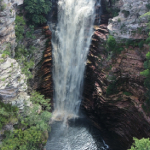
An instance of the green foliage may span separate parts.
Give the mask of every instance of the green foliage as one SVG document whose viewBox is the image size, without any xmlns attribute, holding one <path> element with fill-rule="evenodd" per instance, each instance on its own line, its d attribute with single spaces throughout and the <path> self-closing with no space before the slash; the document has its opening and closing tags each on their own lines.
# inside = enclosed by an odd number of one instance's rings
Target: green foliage
<svg viewBox="0 0 150 150">
<path fill-rule="evenodd" d="M 40 93 L 34 91 L 34 92 L 31 93 L 31 98 L 30 98 L 32 102 L 36 103 L 34 104 L 38 104 L 42 105 L 42 106 L 44 110 L 48 110 L 49 111 L 51 109 L 50 104 L 50 99 L 46 99 L 45 100 L 44 95 L 40 95 Z"/>
<path fill-rule="evenodd" d="M 26 38 L 36 39 L 35 38 L 35 36 L 33 36 L 34 30 L 34 26 L 33 25 L 29 25 L 29 31 L 26 32 Z"/>
<path fill-rule="evenodd" d="M 111 50 L 110 49 L 115 49 L 113 48 L 115 48 L 117 43 L 116 42 L 115 38 L 114 37 L 110 35 L 107 40 L 108 49 L 109 48 L 110 48 L 109 51 Z"/>
<path fill-rule="evenodd" d="M 107 7 L 106 9 L 108 13 L 112 15 L 112 17 L 115 17 L 119 15 L 120 9 L 116 8 L 115 9 L 111 7 Z"/>
<path fill-rule="evenodd" d="M 33 108 L 25 107 L 24 112 L 20 115 L 18 115 L 18 121 L 17 125 L 14 126 L 15 130 L 11 131 L 13 132 L 9 132 L 4 136 L 6 136 L 4 140 L 3 141 L 2 145 L 0 145 L 0 149 L 3 150 L 41 150 L 41 146 L 44 146 L 46 143 L 48 136 L 48 131 L 50 131 L 50 127 L 48 123 L 51 116 L 51 113 L 47 111 L 43 110 L 42 112 L 41 107 L 41 106 L 36 103 L 39 103 L 39 100 L 34 100 L 39 97 L 40 97 L 40 100 L 44 101 L 43 98 L 44 100 L 43 96 L 41 99 L 40 95 L 35 92 L 37 94 L 33 94 L 31 97 L 32 102 L 33 102 Z"/>
<path fill-rule="evenodd" d="M 144 83 L 145 87 L 146 86 L 148 90 L 146 94 L 147 100 L 148 101 L 146 101 L 149 106 L 150 104 L 150 53 L 149 51 L 146 55 L 146 59 L 148 59 L 144 62 L 144 66 L 145 70 L 142 72 L 139 73 L 147 78 L 145 80 Z"/>
<path fill-rule="evenodd" d="M 37 130 L 34 129 L 34 128 L 30 128 L 26 130 L 20 130 L 22 129 L 15 130 L 11 133 L 10 134 L 3 142 L 3 144 L 1 148 L 1 150 L 34 150 L 36 149 L 36 145 L 38 145 L 42 139 L 41 140 L 42 135 L 41 137 L 41 132 Z"/>
<path fill-rule="evenodd" d="M 30 69 L 32 69 L 34 65 L 34 62 L 31 60 L 30 59 L 27 63 L 27 61 L 23 61 L 23 67 L 21 69 L 23 74 L 24 74 L 29 78 L 27 79 L 33 78 L 33 76 L 31 72 L 30 73 Z"/>
<path fill-rule="evenodd" d="M 18 41 L 22 40 L 24 36 L 23 37 L 24 32 L 24 28 L 25 22 L 23 18 L 23 16 L 18 16 L 17 14 L 15 21 L 15 32 L 17 41 Z"/>
<path fill-rule="evenodd" d="M 143 138 L 139 140 L 140 139 L 134 138 L 133 137 L 134 142 L 129 150 L 150 150 L 150 142 L 149 138 Z"/>
<path fill-rule="evenodd" d="M 145 41 L 143 40 L 139 42 L 138 45 L 138 46 L 140 49 L 143 48 Z"/>
<path fill-rule="evenodd" d="M 32 55 L 35 49 L 35 47 L 31 47 L 28 49 L 27 49 L 22 45 L 18 45 L 16 48 L 15 53 L 16 51 L 16 53 L 15 57 L 21 66 L 22 73 L 24 73 L 27 77 L 29 79 L 33 77 L 31 71 L 30 73 L 30 69 L 32 69 L 34 65 L 34 64 L 33 60 L 29 59 L 31 60 L 27 59 L 31 56 L 29 55 Z"/>
<path fill-rule="evenodd" d="M 5 44 L 6 48 L 5 49 L 2 53 L 1 57 L 4 58 L 8 57 L 6 56 L 11 56 L 11 45 L 12 44 L 9 43 Z"/>
<path fill-rule="evenodd" d="M 16 118 L 18 113 L 18 108 L 15 106 L 10 105 L 12 104 L 5 104 L 1 102 L 0 103 L 0 129 L 2 129 L 2 127 L 8 123 L 11 123 L 9 122 L 14 121 L 14 118 Z"/>
<path fill-rule="evenodd" d="M 149 51 L 146 55 L 146 59 L 150 60 L 150 53 Z"/>
<path fill-rule="evenodd" d="M 36 150 L 40 150 L 40 145 L 44 145 L 43 146 L 46 144 L 47 136 L 46 134 L 49 129 L 50 131 L 50 125 L 49 127 L 48 122 L 52 114 L 46 111 L 42 112 L 39 115 L 38 112 L 39 107 L 35 106 L 32 110 L 28 110 L 28 114 L 29 115 L 23 114 L 27 116 L 22 117 L 20 116 L 18 123 L 18 125 L 16 126 L 14 131 L 9 133 L 3 141 L 3 142 L 0 148 L 2 149 L 0 150 Z"/>
<path fill-rule="evenodd" d="M 2 54 L 2 58 L 6 58 L 4 57 L 9 56 L 11 55 L 10 50 L 8 51 L 9 50 L 4 50 Z"/>
<path fill-rule="evenodd" d="M 113 81 L 113 82 L 109 84 L 106 91 L 106 95 L 108 96 L 114 94 L 116 94 L 118 92 L 117 87 L 116 81 Z"/>
<path fill-rule="evenodd" d="M 26 0 L 24 1 L 25 7 L 25 9 L 27 13 L 28 18 L 27 16 L 29 22 L 32 24 L 36 24 L 34 25 L 46 23 L 46 21 L 47 21 L 45 16 L 47 15 L 51 8 L 51 4 L 50 0 Z"/>
<path fill-rule="evenodd" d="M 130 40 L 130 39 L 126 41 L 125 45 L 128 49 L 130 47 L 128 46 L 136 47 L 143 48 L 143 46 L 145 42 L 144 40 Z"/>
<path fill-rule="evenodd" d="M 23 39 L 24 37 L 28 38 L 35 39 L 35 36 L 33 36 L 34 30 L 34 26 L 33 25 L 29 25 L 28 30 L 25 34 L 25 26 L 26 24 L 24 19 L 23 16 L 18 16 L 17 14 L 15 22 L 15 32 L 17 40 L 18 41 L 24 40 Z"/>
<path fill-rule="evenodd" d="M 106 43 L 106 47 L 108 52 L 113 51 L 114 54 L 118 54 L 119 53 L 123 50 L 123 46 L 122 43 L 117 43 L 114 37 L 110 35 L 107 40 Z"/>
<path fill-rule="evenodd" d="M 0 11 L 4 11 L 6 8 L 6 4 L 1 4 L 0 7 Z"/>
<path fill-rule="evenodd" d="M 129 92 L 126 91 L 122 93 L 127 96 L 131 96 L 132 94 Z"/>
</svg>

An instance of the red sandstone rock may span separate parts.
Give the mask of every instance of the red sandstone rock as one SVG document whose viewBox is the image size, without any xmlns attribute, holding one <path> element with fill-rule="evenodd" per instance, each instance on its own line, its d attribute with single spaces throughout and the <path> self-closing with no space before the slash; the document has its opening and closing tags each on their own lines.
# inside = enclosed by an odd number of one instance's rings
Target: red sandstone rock
<svg viewBox="0 0 150 150">
<path fill-rule="evenodd" d="M 129 49 L 125 49 L 121 54 L 117 55 L 114 59 L 108 60 L 105 52 L 105 48 L 96 45 L 102 45 L 106 39 L 106 37 L 108 34 L 107 30 L 106 25 L 100 25 L 96 30 L 93 36 L 95 40 L 93 40 L 88 57 L 88 61 L 86 71 L 85 80 L 84 99 L 82 105 L 89 117 L 102 132 L 104 140 L 109 144 L 112 149 L 117 150 L 125 150 L 130 147 L 133 141 L 132 138 L 135 137 L 139 138 L 146 137 L 150 137 L 150 119 L 143 110 L 142 105 L 145 100 L 145 95 L 146 89 L 144 86 L 144 77 L 140 75 L 140 72 L 144 70 L 143 65 L 144 60 L 145 62 L 145 55 L 148 51 L 148 47 L 144 46 L 143 51 L 137 48 L 129 47 Z M 106 92 L 108 85 L 112 82 L 106 77 L 110 75 L 116 76 L 117 81 L 121 84 L 117 86 L 118 92 L 110 96 L 106 96 Z M 123 93 L 124 91 L 129 92 L 133 95 L 127 96 Z"/>
</svg>

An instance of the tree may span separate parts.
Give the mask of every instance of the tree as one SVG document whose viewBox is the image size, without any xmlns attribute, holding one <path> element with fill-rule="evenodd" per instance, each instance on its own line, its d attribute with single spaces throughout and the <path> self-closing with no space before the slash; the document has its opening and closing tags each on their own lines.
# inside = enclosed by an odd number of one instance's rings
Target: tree
<svg viewBox="0 0 150 150">
<path fill-rule="evenodd" d="M 134 138 L 133 137 L 134 142 L 131 147 L 132 148 L 128 150 L 150 150 L 150 142 L 149 138 L 143 138 L 139 140 L 140 139 Z"/>
<path fill-rule="evenodd" d="M 29 22 L 32 24 L 42 24 L 47 22 L 45 21 L 47 21 L 45 16 L 47 15 L 51 8 L 51 4 L 50 0 L 26 0 L 24 1 L 25 7 L 25 11 L 26 9 L 27 14 L 26 14 Z"/>
<path fill-rule="evenodd" d="M 144 66 L 145 70 L 142 72 L 140 74 L 146 77 L 144 84 L 147 88 L 148 90 L 146 94 L 147 99 L 147 103 L 150 104 L 150 53 L 149 51 L 146 55 L 146 59 L 148 59 L 144 62 Z"/>
</svg>

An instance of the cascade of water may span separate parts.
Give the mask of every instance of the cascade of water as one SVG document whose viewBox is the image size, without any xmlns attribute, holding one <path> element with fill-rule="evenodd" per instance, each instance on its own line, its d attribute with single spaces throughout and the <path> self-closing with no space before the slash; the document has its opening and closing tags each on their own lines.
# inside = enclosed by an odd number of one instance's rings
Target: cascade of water
<svg viewBox="0 0 150 150">
<path fill-rule="evenodd" d="M 84 72 L 86 63 L 87 55 L 89 48 L 92 34 L 93 30 L 94 14 L 95 0 L 58 0 L 58 21 L 56 30 L 51 32 L 53 32 L 52 38 L 53 52 L 53 70 L 54 92 L 54 110 L 53 117 L 59 118 L 66 118 L 78 115 L 79 107 L 81 102 L 81 98 Z"/>
</svg>

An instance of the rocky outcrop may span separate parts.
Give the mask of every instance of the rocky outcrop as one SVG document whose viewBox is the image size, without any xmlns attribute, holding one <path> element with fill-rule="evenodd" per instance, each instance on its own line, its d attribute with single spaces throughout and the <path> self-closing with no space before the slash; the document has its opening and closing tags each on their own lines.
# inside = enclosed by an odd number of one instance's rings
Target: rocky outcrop
<svg viewBox="0 0 150 150">
<path fill-rule="evenodd" d="M 48 98 L 52 99 L 53 95 L 52 80 L 52 55 L 51 38 L 51 31 L 50 31 L 48 26 L 44 26 L 42 29 L 43 31 L 42 35 L 44 36 L 43 40 L 41 40 L 43 44 L 43 48 L 38 47 L 41 52 L 42 52 L 41 55 L 37 53 L 35 54 L 41 56 L 36 60 L 40 61 L 34 66 L 36 66 L 34 70 L 35 73 L 34 74 L 33 89 L 39 91 L 41 94 L 45 95 L 46 98 Z M 37 58 L 37 56 L 34 57 Z M 44 42 L 46 43 L 43 43 Z"/>
<path fill-rule="evenodd" d="M 23 0 L 15 0 L 11 1 L 7 0 L 1 0 L 0 3 L 0 53 L 2 53 L 6 48 L 6 46 L 9 42 L 10 44 L 10 46 L 13 57 L 14 55 L 14 49 L 16 46 L 15 29 L 15 24 L 16 10 L 16 6 L 19 5 L 23 4 Z"/>
<path fill-rule="evenodd" d="M 124 150 L 129 149 L 133 141 L 133 137 L 141 138 L 150 136 L 150 119 L 146 112 L 143 109 L 143 105 L 145 102 L 145 95 L 146 89 L 144 86 L 144 77 L 140 75 L 140 72 L 144 70 L 143 64 L 145 60 L 145 54 L 150 50 L 145 44 L 141 51 L 141 49 L 137 47 L 130 47 L 128 48 L 124 47 L 124 50 L 119 54 L 111 57 L 106 50 L 105 45 L 106 41 L 109 31 L 107 28 L 107 24 L 98 26 L 94 26 L 95 30 L 92 40 L 92 42 L 88 56 L 87 67 L 86 69 L 85 80 L 84 99 L 82 103 L 82 107 L 86 113 L 88 117 L 92 120 L 96 127 L 97 127 L 101 130 L 102 136 L 111 149 L 116 150 Z"/>
<path fill-rule="evenodd" d="M 115 36 L 116 39 L 142 39 L 146 38 L 146 29 L 148 21 L 148 17 L 140 17 L 143 15 L 147 12 L 149 11 L 147 7 L 148 3 L 149 5 L 149 0 L 119 0 L 111 7 L 118 7 L 120 10 L 119 15 L 109 20 L 109 23 L 108 28 L 111 35 Z"/>
<path fill-rule="evenodd" d="M 5 103 L 10 103 L 10 104 L 18 106 L 21 112 L 23 110 L 25 103 L 28 107 L 31 104 L 29 100 L 30 96 L 28 95 L 26 91 L 27 91 L 27 80 L 24 74 L 22 74 L 21 69 L 19 65 L 16 61 L 16 60 L 10 58 L 6 56 L 4 57 L 0 53 L 0 100 L 4 102 Z"/>
</svg>

